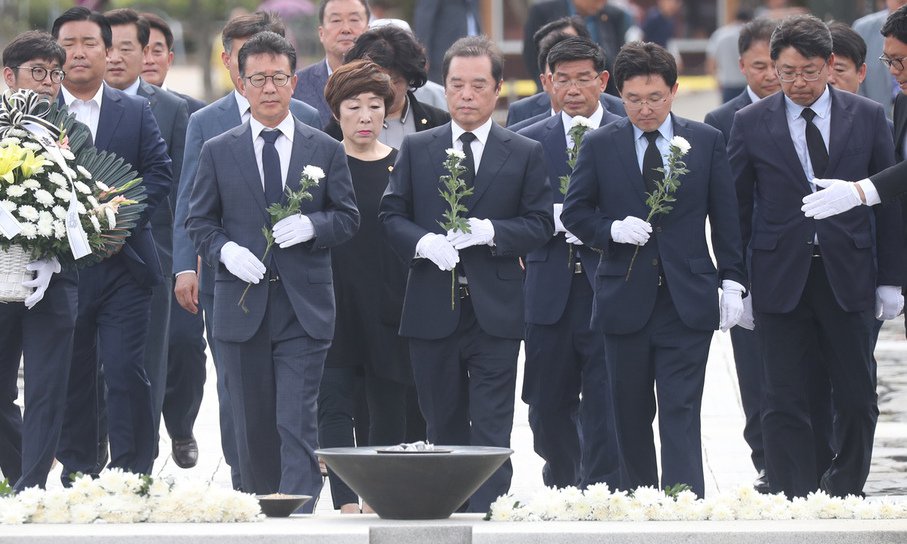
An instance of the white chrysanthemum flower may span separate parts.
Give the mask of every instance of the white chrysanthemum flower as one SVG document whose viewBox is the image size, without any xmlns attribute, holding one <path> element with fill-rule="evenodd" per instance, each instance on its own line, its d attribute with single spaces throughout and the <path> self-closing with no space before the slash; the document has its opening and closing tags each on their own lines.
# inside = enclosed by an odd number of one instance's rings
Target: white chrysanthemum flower
<svg viewBox="0 0 907 544">
<path fill-rule="evenodd" d="M 10 497 L 0 498 L 0 524 L 22 524 L 29 520 L 30 509 L 26 507 L 14 496 Z"/>
<path fill-rule="evenodd" d="M 9 200 L 0 200 L 0 206 L 4 209 L 9 212 L 13 212 L 17 209 L 17 205 L 13 202 Z"/>
<path fill-rule="evenodd" d="M 93 523 L 98 518 L 98 511 L 97 504 L 91 500 L 87 502 L 75 502 L 70 505 L 70 523 L 83 524 Z"/>
<path fill-rule="evenodd" d="M 709 519 L 715 521 L 730 521 L 735 519 L 734 510 L 725 504 L 720 504 L 713 507 L 710 514 Z"/>
<path fill-rule="evenodd" d="M 448 148 L 445 152 L 448 158 L 455 158 L 461 160 L 465 160 L 466 156 L 464 152 L 453 148 Z"/>
<path fill-rule="evenodd" d="M 324 171 L 319 167 L 312 165 L 306 165 L 303 170 L 303 176 L 304 176 L 316 181 L 319 181 L 325 177 Z"/>
<path fill-rule="evenodd" d="M 88 179 L 92 179 L 92 175 L 91 172 L 86 169 L 82 166 L 80 165 L 76 165 L 76 169 L 80 175 L 81 174 L 84 177 Z"/>
<path fill-rule="evenodd" d="M 41 145 L 36 142 L 30 141 L 26 141 L 21 143 L 22 148 L 34 151 L 39 151 L 43 149 Z"/>
<path fill-rule="evenodd" d="M 23 187 L 30 190 L 37 190 L 41 188 L 41 183 L 34 179 L 30 178 L 22 181 L 20 184 Z"/>
<path fill-rule="evenodd" d="M 54 236 L 54 230 L 52 222 L 39 222 L 36 226 L 36 231 L 38 236 L 45 238 L 50 238 Z"/>
<path fill-rule="evenodd" d="M 493 521 L 514 521 L 516 511 L 519 503 L 512 497 L 514 496 L 508 494 L 499 497 L 490 505 L 491 519 Z"/>
<path fill-rule="evenodd" d="M 76 209 L 78 214 L 80 215 L 84 215 L 88 213 L 88 211 L 84 205 L 81 201 L 76 201 Z"/>
<path fill-rule="evenodd" d="M 4 137 L 0 142 L 0 147 L 7 147 L 15 145 L 20 145 L 22 141 L 18 138 L 14 137 Z"/>
<path fill-rule="evenodd" d="M 72 494 L 69 489 L 54 489 L 45 492 L 43 502 L 43 523 L 52 523 L 57 524 L 64 523 L 68 523 L 70 519 L 69 507 Z"/>
<path fill-rule="evenodd" d="M 98 219 L 95 215 L 91 215 L 90 214 L 89 219 L 96 232 L 101 232 L 101 228 L 100 223 Z"/>
<path fill-rule="evenodd" d="M 98 504 L 98 515 L 99 519 L 110 523 L 134 523 L 142 521 L 148 518 L 147 505 L 147 501 L 142 497 L 128 493 L 118 493 L 109 495 L 101 499 Z M 128 482 L 121 482 L 125 484 Z"/>
<path fill-rule="evenodd" d="M 34 194 L 35 194 L 35 199 L 41 204 L 45 206 L 53 206 L 55 202 L 53 195 L 44 189 L 37 189 Z"/>
<path fill-rule="evenodd" d="M 61 220 L 65 219 L 67 214 L 67 210 L 61 206 L 57 205 L 52 207 L 51 211 L 54 217 Z"/>
<path fill-rule="evenodd" d="M 110 187 L 106 184 L 96 179 L 95 184 L 101 191 L 109 191 Z"/>
<path fill-rule="evenodd" d="M 67 234 L 65 222 L 62 220 L 54 220 L 53 225 L 54 237 L 59 240 L 65 238 Z"/>
<path fill-rule="evenodd" d="M 59 149 L 64 158 L 69 161 L 75 160 L 75 156 L 70 150 L 63 148 Z"/>
<path fill-rule="evenodd" d="M 116 214 L 113 209 L 109 206 L 105 206 L 104 209 L 105 216 L 107 220 L 108 228 L 112 230 L 115 228 L 117 223 Z"/>
<path fill-rule="evenodd" d="M 61 187 L 68 187 L 69 183 L 67 179 L 61 173 L 57 172 L 50 172 L 48 175 L 48 179 L 53 183 Z"/>
<path fill-rule="evenodd" d="M 19 216 L 24 220 L 32 222 L 37 221 L 39 214 L 37 210 L 33 206 L 27 205 L 21 205 L 17 211 Z"/>
<path fill-rule="evenodd" d="M 136 493 L 140 488 L 142 484 L 142 480 L 141 475 L 136 474 L 117 468 L 110 468 L 101 472 L 97 480 L 99 485 L 109 493 L 124 494 L 129 494 Z"/>
<path fill-rule="evenodd" d="M 642 506 L 656 505 L 659 504 L 666 499 L 666 497 L 663 490 L 650 486 L 637 487 L 633 494 L 633 499 Z"/>
<path fill-rule="evenodd" d="M 26 192 L 26 189 L 20 185 L 11 185 L 6 188 L 6 192 L 9 197 L 15 198 L 23 196 Z"/>
<path fill-rule="evenodd" d="M 691 144 L 684 138 L 680 136 L 674 136 L 670 141 L 670 146 L 675 147 L 679 150 L 681 155 L 685 155 L 691 148 Z"/>
<path fill-rule="evenodd" d="M 80 181 L 76 181 L 75 180 L 74 185 L 77 191 L 83 194 L 91 194 L 92 192 L 90 188 L 84 182 Z"/>
<path fill-rule="evenodd" d="M 67 187 L 59 187 L 54 191 L 54 195 L 58 201 L 62 201 L 67 202 L 70 200 L 71 192 Z"/>
<path fill-rule="evenodd" d="M 574 116 L 571 121 L 571 127 L 583 126 L 589 129 L 593 129 L 597 128 L 589 118 L 582 116 Z"/>
</svg>

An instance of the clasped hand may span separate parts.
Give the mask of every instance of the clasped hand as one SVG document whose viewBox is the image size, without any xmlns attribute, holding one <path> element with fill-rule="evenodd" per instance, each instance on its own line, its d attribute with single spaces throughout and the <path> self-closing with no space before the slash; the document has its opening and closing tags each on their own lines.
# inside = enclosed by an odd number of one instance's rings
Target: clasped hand
<svg viewBox="0 0 907 544">
<path fill-rule="evenodd" d="M 264 276 L 266 269 L 265 265 L 246 248 L 230 241 L 221 248 L 220 259 L 229 272 L 241 280 L 248 283 L 257 284 Z"/>
<path fill-rule="evenodd" d="M 467 219 L 470 229 L 469 233 L 463 232 L 459 230 L 452 230 L 447 232 L 447 240 L 458 250 L 477 245 L 493 245 L 494 233 L 494 228 L 492 222 L 488 219 L 479 219 L 472 217 Z"/>
<path fill-rule="evenodd" d="M 561 215 L 563 208 L 563 203 L 553 203 L 553 215 L 555 230 L 555 234 L 561 233 L 565 233 L 565 241 L 570 244 L 577 245 L 583 245 L 583 242 L 566 229 L 561 220 Z"/>
<path fill-rule="evenodd" d="M 641 246 L 645 244 L 648 240 L 652 231 L 652 227 L 648 222 L 633 216 L 628 216 L 623 220 L 617 220 L 613 221 L 610 229 L 611 237 L 614 242 L 630 244 Z"/>
<path fill-rule="evenodd" d="M 287 248 L 297 244 L 312 240 L 315 236 L 315 231 L 312 222 L 307 216 L 300 214 L 295 214 L 281 220 L 274 225 L 272 232 L 275 239 L 275 243 L 281 248 Z"/>
</svg>

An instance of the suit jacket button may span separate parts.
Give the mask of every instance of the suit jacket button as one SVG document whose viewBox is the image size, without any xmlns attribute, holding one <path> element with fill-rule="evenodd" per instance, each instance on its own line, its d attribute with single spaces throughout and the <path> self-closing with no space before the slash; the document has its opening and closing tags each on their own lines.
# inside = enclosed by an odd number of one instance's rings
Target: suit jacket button
<svg viewBox="0 0 907 544">
<path fill-rule="evenodd" d="M 656 233 L 658 233 L 662 232 L 662 227 L 658 226 L 656 226 L 654 230 L 655 230 Z"/>
<path fill-rule="evenodd" d="M 658 259 L 656 258 L 652 260 L 652 265 L 654 266 L 658 266 Z"/>
</svg>

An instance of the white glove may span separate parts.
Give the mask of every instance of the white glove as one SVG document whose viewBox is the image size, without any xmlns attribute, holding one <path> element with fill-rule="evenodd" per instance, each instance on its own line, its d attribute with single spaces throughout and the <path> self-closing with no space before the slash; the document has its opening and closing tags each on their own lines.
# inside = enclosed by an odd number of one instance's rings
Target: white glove
<svg viewBox="0 0 907 544">
<path fill-rule="evenodd" d="M 286 248 L 313 239 L 315 235 L 314 227 L 311 221 L 307 216 L 300 214 L 295 214 L 281 220 L 275 224 L 272 230 L 275 239 L 275 243 L 281 248 Z"/>
<path fill-rule="evenodd" d="M 458 252 L 443 234 L 429 233 L 422 237 L 417 243 L 415 256 L 428 259 L 438 266 L 440 270 L 445 271 L 453 270 L 459 261 Z"/>
<path fill-rule="evenodd" d="M 899 315 L 904 308 L 904 299 L 900 287 L 883 285 L 877 287 L 876 294 L 875 315 L 878 320 L 883 321 L 892 319 Z"/>
<path fill-rule="evenodd" d="M 61 271 L 61 267 L 56 257 L 51 257 L 53 258 L 34 261 L 26 265 L 26 270 L 37 272 L 34 279 L 22 282 L 22 286 L 36 289 L 24 301 L 26 308 L 31 309 L 42 300 L 51 280 L 53 274 Z"/>
<path fill-rule="evenodd" d="M 722 332 L 726 331 L 738 324 L 744 312 L 744 305 L 742 298 L 745 288 L 740 284 L 732 280 L 722 280 L 722 295 L 720 301 L 720 320 L 719 327 Z"/>
<path fill-rule="evenodd" d="M 617 220 L 611 223 L 611 237 L 614 242 L 632 244 L 640 246 L 646 243 L 652 230 L 651 225 L 647 222 L 634 216 L 628 216 L 623 220 Z"/>
<path fill-rule="evenodd" d="M 239 245 L 231 241 L 225 244 L 221 249 L 220 258 L 221 262 L 225 265 L 229 272 L 241 280 L 250 283 L 257 284 L 264 276 L 266 269 L 265 265 L 246 248 Z"/>
<path fill-rule="evenodd" d="M 756 325 L 755 322 L 752 304 L 752 296 L 749 294 L 742 299 L 743 305 L 743 314 L 736 325 L 747 330 L 754 330 Z"/>
<path fill-rule="evenodd" d="M 577 245 L 579 246 L 584 245 L 582 241 L 569 231 L 565 231 L 565 241 L 570 244 Z"/>
<path fill-rule="evenodd" d="M 813 179 L 813 184 L 823 189 L 815 192 L 804 197 L 801 209 L 808 218 L 822 219 L 836 215 L 847 211 L 862 204 L 860 196 L 855 183 L 833 179 Z"/>
<path fill-rule="evenodd" d="M 563 208 L 563 203 L 553 203 L 553 215 L 555 231 L 555 234 L 562 232 L 567 232 L 561 220 L 561 215 Z"/>
<path fill-rule="evenodd" d="M 493 245 L 494 233 L 494 229 L 491 220 L 487 219 L 479 219 L 471 217 L 468 220 L 471 233 L 465 233 L 458 230 L 448 231 L 447 238 L 454 248 L 458 250 L 477 245 Z"/>
</svg>

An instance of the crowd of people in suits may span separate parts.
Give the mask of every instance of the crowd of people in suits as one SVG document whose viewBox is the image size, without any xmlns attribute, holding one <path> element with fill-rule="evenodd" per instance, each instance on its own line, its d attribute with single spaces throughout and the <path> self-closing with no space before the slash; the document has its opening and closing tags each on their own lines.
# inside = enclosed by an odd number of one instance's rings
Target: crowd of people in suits
<svg viewBox="0 0 907 544">
<path fill-rule="evenodd" d="M 161 17 L 120 8 L 103 14 L 76 6 L 55 19 L 51 32 L 30 31 L 17 36 L 3 52 L 3 79 L 10 89 L 30 89 L 65 106 L 91 133 L 93 145 L 124 158 L 143 179 L 147 208 L 122 251 L 87 269 L 55 272 L 34 307 L 0 305 L 0 470 L 17 490 L 44 485 L 55 458 L 66 486 L 72 473 L 96 474 L 108 466 L 148 475 L 156 459 L 162 420 L 178 467 L 193 467 L 200 453 L 192 431 L 205 380 L 206 344 L 215 364 L 222 450 L 235 488 L 249 492 L 320 495 L 323 482 L 317 447 L 394 444 L 426 439 L 434 443 L 510 447 L 520 346 L 525 347 L 524 400 L 546 486 L 689 486 L 699 497 L 705 494 L 699 414 L 713 331 L 730 330 L 758 490 L 802 497 L 818 488 L 839 496 L 861 493 L 868 474 L 878 410 L 873 351 L 881 323 L 903 312 L 904 232 L 901 204 L 907 107 L 897 95 L 892 125 L 883 105 L 856 94 L 866 74 L 866 42 L 851 28 L 805 15 L 742 24 L 737 45 L 745 90 L 698 122 L 671 112 L 678 87 L 677 61 L 662 45 L 637 41 L 623 44 L 622 19 L 607 9 L 593 14 L 549 13 L 528 39 L 527 60 L 543 91 L 510 105 L 505 128 L 492 120 L 503 80 L 503 59 L 495 44 L 482 34 L 474 2 L 419 2 L 415 35 L 403 21 L 373 21 L 366 0 L 321 0 L 318 14 L 325 59 L 300 69 L 280 18 L 265 11 L 235 16 L 222 29 L 223 62 L 236 89 L 209 105 L 166 88 L 174 35 Z M 880 60 L 901 90 L 907 90 L 907 6 L 885 17 Z M 447 204 L 438 191 L 452 152 L 463 160 L 462 230 L 442 227 Z M 464 510 L 482 512 L 510 487 L 513 470 L 508 461 L 472 495 Z M 669 210 L 651 214 L 651 196 L 666 191 L 664 179 L 680 154 L 685 166 Z M 334 508 L 350 513 L 370 510 L 335 474 L 329 473 Z M 440 33 L 423 46 L 416 34 L 456 6 L 457 36 Z M 445 109 L 426 104 L 419 92 L 433 77 L 443 84 Z M 24 415 L 15 404 L 20 359 L 25 371 Z M 659 468 L 652 425 L 658 416 L 661 450 Z M 591 126 L 580 144 L 573 134 L 578 122 Z M 293 200 L 300 206 L 294 213 L 274 215 Z"/>
</svg>

